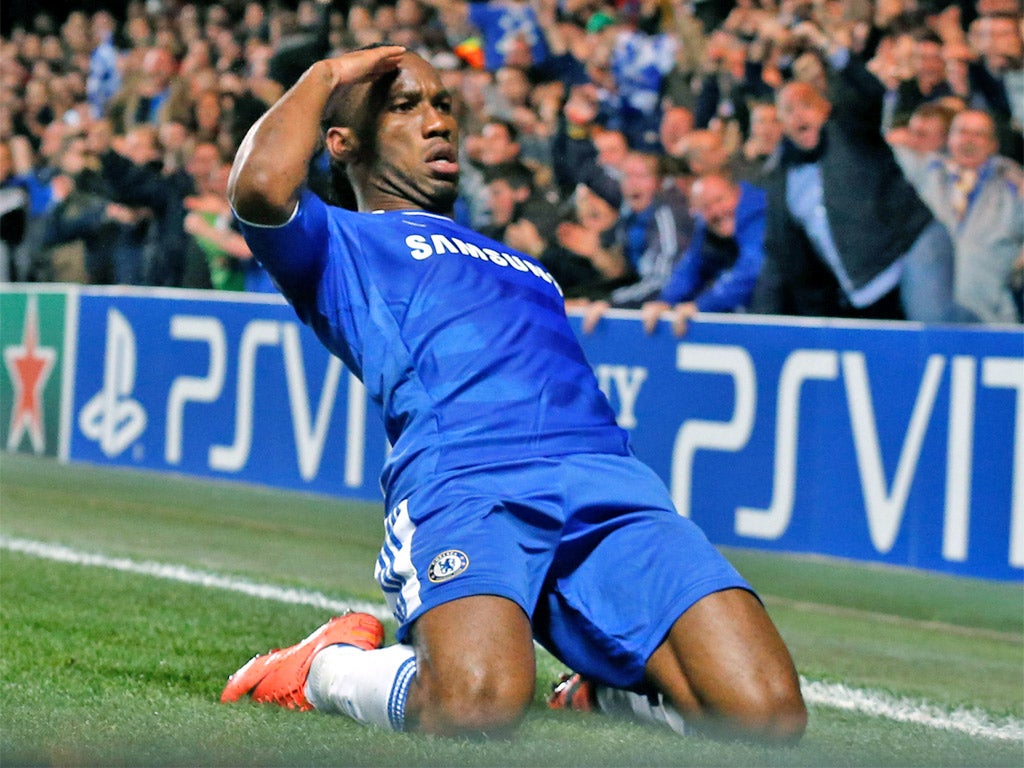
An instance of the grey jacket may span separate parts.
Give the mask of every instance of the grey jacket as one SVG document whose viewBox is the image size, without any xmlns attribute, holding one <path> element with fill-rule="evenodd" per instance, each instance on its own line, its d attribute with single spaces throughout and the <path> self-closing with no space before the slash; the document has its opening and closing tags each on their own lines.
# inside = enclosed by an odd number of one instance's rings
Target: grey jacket
<svg viewBox="0 0 1024 768">
<path fill-rule="evenodd" d="M 1024 248 L 1024 200 L 1019 187 L 1023 170 L 1014 160 L 1000 156 L 992 157 L 980 171 L 979 179 L 963 219 L 958 221 L 951 200 L 950 190 L 952 186 L 944 155 L 933 153 L 923 155 L 899 146 L 895 154 L 905 175 L 934 214 L 947 228 L 955 244 L 955 264 L 954 297 L 956 302 L 977 314 L 982 321 L 993 323 L 1013 323 L 1018 319 L 1008 280 L 1012 267 Z"/>
</svg>

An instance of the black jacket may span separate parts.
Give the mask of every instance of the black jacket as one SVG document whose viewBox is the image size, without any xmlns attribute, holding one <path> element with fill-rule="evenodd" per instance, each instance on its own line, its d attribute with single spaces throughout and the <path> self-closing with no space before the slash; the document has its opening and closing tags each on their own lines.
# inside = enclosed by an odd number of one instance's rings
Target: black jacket
<svg viewBox="0 0 1024 768">
<path fill-rule="evenodd" d="M 863 287 L 905 253 L 933 216 L 904 177 L 880 131 L 883 85 L 854 57 L 840 73 L 831 73 L 830 94 L 833 107 L 831 116 L 822 129 L 821 153 L 817 160 L 821 171 L 827 218 L 840 258 L 855 288 Z M 830 269 L 814 251 L 800 224 L 791 216 L 786 203 L 787 171 L 801 160 L 799 151 L 785 139 L 781 161 L 764 181 L 769 198 L 765 240 L 765 260 L 752 303 L 752 311 L 775 314 L 826 315 L 843 314 L 844 298 Z"/>
</svg>

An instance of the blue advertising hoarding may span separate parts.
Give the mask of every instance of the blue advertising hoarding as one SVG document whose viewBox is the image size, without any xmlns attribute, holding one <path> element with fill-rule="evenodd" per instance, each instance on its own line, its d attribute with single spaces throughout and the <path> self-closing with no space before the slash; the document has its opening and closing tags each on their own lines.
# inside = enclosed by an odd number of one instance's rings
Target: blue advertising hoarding
<svg viewBox="0 0 1024 768">
<path fill-rule="evenodd" d="M 824 554 L 1003 580 L 1024 579 L 1024 333 L 1019 330 L 725 317 L 693 323 L 687 336 L 677 340 L 664 322 L 648 337 L 634 314 L 620 313 L 603 320 L 592 334 L 581 337 L 589 359 L 636 451 L 668 483 L 680 512 L 693 518 L 716 544 Z M 380 501 L 377 475 L 388 448 L 375 406 L 360 385 L 280 301 L 184 292 L 153 294 L 86 289 L 80 292 L 69 455 L 74 460 L 186 473 Z"/>
<path fill-rule="evenodd" d="M 699 523 L 714 543 L 833 555 L 992 578 L 1021 579 L 1024 562 L 1024 334 L 1019 329 L 943 328 L 902 324 L 738 320 L 693 323 L 684 339 L 673 338 L 666 322 L 649 338 L 634 318 L 601 323 L 583 345 L 623 425 L 631 428 L 634 449 L 669 485 L 679 510 Z"/>
<path fill-rule="evenodd" d="M 138 295 L 108 296 L 82 292 L 79 310 L 79 356 L 75 380 L 70 459 L 248 481 L 281 487 L 363 498 L 381 498 L 377 477 L 387 449 L 383 428 L 361 384 L 325 351 L 282 301 L 257 303 L 199 298 L 177 300 Z"/>
</svg>

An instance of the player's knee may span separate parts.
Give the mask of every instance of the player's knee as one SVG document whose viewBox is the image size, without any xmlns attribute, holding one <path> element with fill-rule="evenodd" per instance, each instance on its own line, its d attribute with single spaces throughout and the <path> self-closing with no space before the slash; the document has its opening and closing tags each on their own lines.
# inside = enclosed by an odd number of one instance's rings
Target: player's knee
<svg viewBox="0 0 1024 768">
<path fill-rule="evenodd" d="M 533 697 L 534 681 L 523 676 L 501 674 L 495 669 L 469 671 L 460 677 L 458 684 L 432 687 L 429 698 L 430 703 L 429 730 L 443 735 L 489 736 L 504 735 L 515 729 L 521 721 Z"/>
<path fill-rule="evenodd" d="M 730 713 L 730 720 L 745 736 L 759 740 L 780 743 L 795 743 L 802 737 L 807 725 L 807 712 L 798 683 L 785 680 L 774 680 L 747 693 L 735 711 Z"/>
</svg>

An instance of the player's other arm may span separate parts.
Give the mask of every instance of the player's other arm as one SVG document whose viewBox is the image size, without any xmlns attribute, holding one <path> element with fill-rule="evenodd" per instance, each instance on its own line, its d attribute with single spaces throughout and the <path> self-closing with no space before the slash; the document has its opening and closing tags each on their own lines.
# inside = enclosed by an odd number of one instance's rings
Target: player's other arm
<svg viewBox="0 0 1024 768">
<path fill-rule="evenodd" d="M 321 119 L 332 96 L 397 68 L 404 49 L 397 46 L 382 46 L 320 61 L 310 67 L 300 78 L 252 127 L 240 145 L 229 180 L 228 195 L 235 212 L 246 222 L 270 226 L 285 223 L 293 214 L 305 183 L 309 163 L 321 142 Z"/>
</svg>

